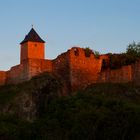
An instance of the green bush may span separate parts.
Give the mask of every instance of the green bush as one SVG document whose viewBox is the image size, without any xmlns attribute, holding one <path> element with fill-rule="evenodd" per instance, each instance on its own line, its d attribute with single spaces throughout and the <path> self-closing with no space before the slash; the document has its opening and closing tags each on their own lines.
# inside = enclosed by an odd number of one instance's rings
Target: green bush
<svg viewBox="0 0 140 140">
<path fill-rule="evenodd" d="M 117 54 L 109 54 L 110 61 L 110 65 L 108 66 L 112 69 L 114 69 L 121 68 L 123 66 L 132 64 L 133 63 L 134 63 L 140 59 L 140 43 L 136 43 L 134 42 L 132 43 L 131 43 L 128 45 L 125 53 Z"/>
<path fill-rule="evenodd" d="M 92 51 L 89 47 L 85 47 L 87 48 L 84 48 L 85 55 L 86 57 L 90 57 L 90 56 L 93 52 Z"/>
</svg>

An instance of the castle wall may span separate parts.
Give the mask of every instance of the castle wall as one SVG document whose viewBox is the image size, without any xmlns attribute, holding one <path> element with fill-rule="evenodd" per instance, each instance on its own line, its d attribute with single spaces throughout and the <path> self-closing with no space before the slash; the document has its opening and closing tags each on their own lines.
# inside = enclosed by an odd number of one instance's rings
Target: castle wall
<svg viewBox="0 0 140 140">
<path fill-rule="evenodd" d="M 4 71 L 0 71 L 0 85 L 2 85 L 6 84 L 6 72 Z"/>
<path fill-rule="evenodd" d="M 51 60 L 39 59 L 28 59 L 28 66 L 29 70 L 28 68 L 29 76 L 30 78 L 34 76 L 41 74 L 39 73 L 48 72 L 52 72 L 52 61 Z"/>
<path fill-rule="evenodd" d="M 32 29 L 22 42 L 21 44 L 20 65 L 17 65 L 13 67 L 8 71 L 0 71 L 0 85 L 9 84 L 14 84 L 29 80 L 30 79 L 34 76 L 38 75 L 44 72 L 48 72 L 53 73 L 58 76 L 61 80 L 63 85 L 63 90 L 68 93 L 69 92 L 79 89 L 83 88 L 90 84 L 100 82 L 123 83 L 133 81 L 131 82 L 139 83 L 140 81 L 140 60 L 138 61 L 134 64 L 126 66 L 124 66 L 119 69 L 117 69 L 113 70 L 109 68 L 110 64 L 110 60 L 109 55 L 102 55 L 98 58 L 95 57 L 94 53 L 87 49 L 88 50 L 82 49 L 84 48 L 74 47 L 72 48 L 66 52 L 58 56 L 56 59 L 52 60 L 45 60 L 45 46 L 44 41 L 40 39 L 36 32 Z"/>
<path fill-rule="evenodd" d="M 101 56 L 100 54 L 100 59 L 104 60 L 102 59 L 107 60 L 109 61 L 109 55 L 107 54 L 102 54 Z"/>
<path fill-rule="evenodd" d="M 95 58 L 94 54 L 92 53 L 90 56 L 90 57 L 85 56 L 85 51 L 81 48 L 73 47 L 75 48 L 73 48 L 69 51 L 70 55 L 70 74 L 71 84 L 72 90 L 83 88 L 90 84 L 95 83 L 97 82 L 98 78 L 98 74 L 101 70 L 102 59 Z"/>
<path fill-rule="evenodd" d="M 71 89 L 70 78 L 70 72 L 69 57 L 69 52 L 65 52 L 67 53 L 64 53 L 60 55 L 55 59 L 53 61 L 53 73 L 56 75 L 60 78 L 61 78 L 61 79 L 63 86 L 63 91 L 64 95 L 66 93 L 70 93 Z"/>
<path fill-rule="evenodd" d="M 30 79 L 34 76 L 38 75 L 44 72 L 48 72 L 53 73 L 59 77 L 60 77 L 63 85 L 63 90 L 66 91 L 62 93 L 67 93 L 79 89 L 84 88 L 88 85 L 95 83 L 101 83 L 105 82 L 116 83 L 124 83 L 132 81 L 132 82 L 139 83 L 140 81 L 140 60 L 138 61 L 134 64 L 126 66 L 123 66 L 119 69 L 114 69 L 114 70 L 109 68 L 105 69 L 103 67 L 104 63 L 109 64 L 109 59 L 108 55 L 100 55 L 99 59 L 98 57 L 97 59 L 93 53 L 92 53 L 88 56 L 85 55 L 85 51 L 83 48 L 75 47 L 72 48 L 66 52 L 60 55 L 55 59 L 54 60 L 50 60 L 40 59 L 36 57 L 34 58 L 26 58 L 28 53 L 28 48 L 26 48 L 27 43 L 25 43 L 23 48 L 23 52 L 27 52 L 27 54 L 21 54 L 23 59 L 22 58 L 22 63 L 13 67 L 8 71 L 7 72 L 3 71 L 0 71 L 0 85 L 9 84 L 16 84 Z M 34 43 L 32 44 L 28 44 L 29 48 L 33 47 L 31 50 L 35 48 Z M 30 52 L 31 55 L 28 55 L 33 57 L 35 54 Z M 41 46 L 41 48 L 43 44 L 42 42 Z M 43 51 L 39 52 L 37 53 L 43 53 L 41 52 Z M 42 54 L 42 58 L 44 57 Z"/>
<path fill-rule="evenodd" d="M 30 79 L 34 76 L 39 75 L 39 74 L 47 71 L 48 72 L 52 72 L 52 61 L 48 60 L 38 59 L 27 59 L 23 61 L 22 62 L 20 65 L 17 65 L 13 67 L 8 71 L 6 73 L 6 83 L 9 84 L 15 84 L 20 83 L 26 81 Z M 1 79 L 5 79 L 0 77 L 0 80 L 2 81 Z M 0 72 L 0 76 L 2 75 Z"/>
<path fill-rule="evenodd" d="M 7 79 L 6 83 L 9 84 L 14 84 L 21 83 L 21 82 L 29 80 L 28 73 L 28 67 L 27 62 L 22 63 L 24 64 L 17 65 L 13 67 L 8 71 L 7 72 Z"/>
<path fill-rule="evenodd" d="M 132 81 L 138 84 L 139 84 L 140 80 L 140 60 L 138 61 L 134 64 L 132 66 Z"/>
<path fill-rule="evenodd" d="M 109 69 L 103 71 L 99 74 L 99 78 L 98 82 L 103 82 L 118 83 L 124 83 L 132 81 L 132 66 L 130 65 L 126 66 L 121 67 L 123 68 L 113 70 Z"/>
</svg>

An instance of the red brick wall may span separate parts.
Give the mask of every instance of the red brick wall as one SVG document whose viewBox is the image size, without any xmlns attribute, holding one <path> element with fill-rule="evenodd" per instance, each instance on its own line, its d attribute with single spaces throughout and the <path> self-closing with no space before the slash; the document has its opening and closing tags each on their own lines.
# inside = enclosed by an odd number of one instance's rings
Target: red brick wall
<svg viewBox="0 0 140 140">
<path fill-rule="evenodd" d="M 4 71 L 0 71 L 0 85 L 4 85 L 6 82 L 6 72 Z"/>
</svg>

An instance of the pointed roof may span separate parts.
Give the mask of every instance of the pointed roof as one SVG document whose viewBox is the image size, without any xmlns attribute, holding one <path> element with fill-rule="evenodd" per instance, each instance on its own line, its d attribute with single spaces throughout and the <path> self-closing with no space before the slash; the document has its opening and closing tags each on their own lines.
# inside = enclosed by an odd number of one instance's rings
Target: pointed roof
<svg viewBox="0 0 140 140">
<path fill-rule="evenodd" d="M 22 44 L 29 41 L 34 42 L 46 43 L 45 42 L 45 41 L 41 39 L 41 38 L 33 28 L 32 28 L 28 34 L 29 35 L 26 35 L 24 39 L 20 44 Z"/>
</svg>

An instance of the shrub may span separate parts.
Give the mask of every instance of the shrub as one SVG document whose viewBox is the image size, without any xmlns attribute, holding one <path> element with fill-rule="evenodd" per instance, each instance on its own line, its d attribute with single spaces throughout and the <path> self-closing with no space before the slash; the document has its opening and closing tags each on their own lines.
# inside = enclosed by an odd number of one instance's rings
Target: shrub
<svg viewBox="0 0 140 140">
<path fill-rule="evenodd" d="M 87 48 L 84 48 L 85 55 L 86 57 L 90 57 L 91 53 L 93 53 L 91 49 L 89 47 L 85 47 Z"/>
</svg>

